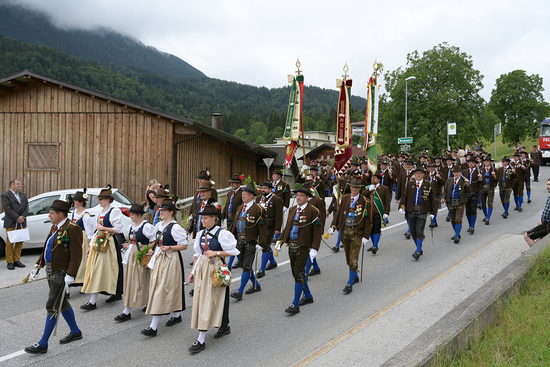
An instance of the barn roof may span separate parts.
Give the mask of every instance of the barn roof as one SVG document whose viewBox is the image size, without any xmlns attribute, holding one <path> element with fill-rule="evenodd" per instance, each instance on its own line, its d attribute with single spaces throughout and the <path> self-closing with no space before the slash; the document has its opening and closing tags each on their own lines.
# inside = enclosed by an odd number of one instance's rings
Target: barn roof
<svg viewBox="0 0 550 367">
<path fill-rule="evenodd" d="M 14 74 L 0 78 L 0 97 L 7 94 L 20 91 L 30 86 L 34 86 L 38 83 L 48 84 L 49 83 L 65 89 L 116 105 L 123 108 L 133 109 L 141 113 L 148 114 L 158 119 L 163 119 L 175 124 L 178 124 L 187 127 L 191 126 L 215 139 L 258 154 L 263 157 L 276 157 L 278 153 L 254 143 L 243 140 L 223 131 L 187 118 L 142 105 L 122 99 L 97 91 L 82 87 L 39 74 L 28 70 L 24 70 Z"/>
</svg>

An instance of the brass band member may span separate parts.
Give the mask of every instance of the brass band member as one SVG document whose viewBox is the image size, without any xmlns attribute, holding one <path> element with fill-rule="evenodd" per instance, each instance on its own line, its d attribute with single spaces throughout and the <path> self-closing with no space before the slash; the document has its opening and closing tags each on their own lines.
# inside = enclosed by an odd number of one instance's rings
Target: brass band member
<svg viewBox="0 0 550 367">
<path fill-rule="evenodd" d="M 482 180 L 481 195 L 481 199 L 482 209 L 485 216 L 483 220 L 487 226 L 490 224 L 490 220 L 493 210 L 494 193 L 494 189 L 498 182 L 497 176 L 493 166 L 493 161 L 490 154 L 484 158 L 483 168 L 481 168 Z"/>
<path fill-rule="evenodd" d="M 459 243 L 461 238 L 460 234 L 462 227 L 462 220 L 464 212 L 465 204 L 468 200 L 467 195 L 470 191 L 470 187 L 469 180 L 462 177 L 462 171 L 460 165 L 455 165 L 450 173 L 454 176 L 448 179 L 444 187 L 442 198 L 442 204 L 446 202 L 448 203 L 451 221 L 454 232 L 455 230 L 455 235 L 451 238 L 455 243 Z"/>
</svg>

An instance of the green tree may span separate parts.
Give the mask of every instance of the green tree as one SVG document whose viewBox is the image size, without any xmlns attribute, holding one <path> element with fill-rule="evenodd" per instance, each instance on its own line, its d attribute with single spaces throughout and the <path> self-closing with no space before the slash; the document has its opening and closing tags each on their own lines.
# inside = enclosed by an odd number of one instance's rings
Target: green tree
<svg viewBox="0 0 550 367">
<path fill-rule="evenodd" d="M 502 135 L 503 143 L 506 143 L 510 146 L 528 137 L 549 112 L 549 105 L 544 100 L 542 93 L 544 91 L 543 84 L 543 79 L 537 74 L 529 75 L 523 70 L 515 70 L 509 73 L 501 75 L 496 81 L 496 88 L 492 90 L 489 106 L 502 123 Z"/>
<path fill-rule="evenodd" d="M 241 139 L 246 140 L 247 136 L 247 131 L 244 129 L 237 129 L 239 130 L 235 131 L 234 136 Z"/>
<path fill-rule="evenodd" d="M 406 68 L 390 71 L 385 75 L 386 89 L 389 93 L 380 99 L 379 140 L 385 152 L 398 152 L 397 138 L 404 136 L 405 102 L 405 79 L 415 75 L 416 80 L 408 82 L 408 120 L 407 135 L 414 138 L 413 151 L 419 152 L 425 149 L 433 153 L 442 153 L 446 146 L 447 122 L 456 122 L 458 134 L 450 140 L 451 146 L 464 145 L 475 140 L 481 132 L 490 128 L 483 112 L 484 101 L 479 92 L 483 86 L 481 73 L 473 68 L 472 58 L 457 47 L 443 43 L 420 55 L 417 51 L 407 55 Z"/>
</svg>

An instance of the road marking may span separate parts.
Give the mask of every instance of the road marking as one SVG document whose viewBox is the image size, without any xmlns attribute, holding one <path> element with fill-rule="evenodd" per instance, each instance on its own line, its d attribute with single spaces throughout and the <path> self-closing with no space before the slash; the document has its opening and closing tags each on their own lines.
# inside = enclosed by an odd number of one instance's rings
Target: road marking
<svg viewBox="0 0 550 367">
<path fill-rule="evenodd" d="M 497 239 L 484 246 L 472 254 L 457 263 L 438 275 L 384 308 L 334 339 L 317 350 L 305 358 L 293 365 L 293 367 L 299 367 L 307 365 L 352 337 L 352 336 L 361 331 L 371 324 L 397 307 L 402 304 L 421 291 L 434 283 L 456 269 L 466 262 L 472 259 L 480 253 L 498 241 L 513 235 L 514 234 L 508 234 Z"/>
<path fill-rule="evenodd" d="M 24 350 L 20 350 L 20 351 L 15 352 L 5 356 L 1 357 L 0 358 L 0 362 L 2 362 L 16 357 L 20 355 L 25 354 L 25 352 Z"/>
</svg>

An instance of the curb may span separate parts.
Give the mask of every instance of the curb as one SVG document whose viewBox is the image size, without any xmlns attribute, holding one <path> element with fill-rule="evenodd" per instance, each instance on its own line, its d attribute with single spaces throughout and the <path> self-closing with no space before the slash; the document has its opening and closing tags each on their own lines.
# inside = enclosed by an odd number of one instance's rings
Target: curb
<svg viewBox="0 0 550 367">
<path fill-rule="evenodd" d="M 461 303 L 408 345 L 400 352 L 384 363 L 382 367 L 409 366 L 428 367 L 433 365 L 437 358 L 442 355 L 451 358 L 472 341 L 478 339 L 485 328 L 495 322 L 496 313 L 500 304 L 521 289 L 525 283 L 525 277 L 532 265 L 531 257 L 538 255 L 543 248 L 547 245 L 547 241 L 541 241 L 511 263 L 484 285 Z"/>
</svg>

